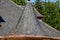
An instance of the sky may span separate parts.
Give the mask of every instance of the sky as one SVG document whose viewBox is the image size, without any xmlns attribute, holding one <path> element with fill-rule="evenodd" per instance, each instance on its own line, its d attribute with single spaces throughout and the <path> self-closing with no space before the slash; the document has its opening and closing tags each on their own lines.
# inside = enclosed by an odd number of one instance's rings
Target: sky
<svg viewBox="0 0 60 40">
<path fill-rule="evenodd" d="M 50 0 L 51 2 L 55 2 L 57 0 Z M 31 2 L 34 2 L 36 0 L 31 0 Z M 45 0 L 43 0 L 43 1 L 44 1 Z M 48 1 L 49 0 L 47 0 L 47 1 Z"/>
<path fill-rule="evenodd" d="M 31 2 L 34 2 L 34 0 L 31 0 Z"/>
<path fill-rule="evenodd" d="M 55 2 L 57 0 L 50 0 L 51 2 Z M 48 1 L 49 0 L 47 0 L 47 1 Z"/>
</svg>

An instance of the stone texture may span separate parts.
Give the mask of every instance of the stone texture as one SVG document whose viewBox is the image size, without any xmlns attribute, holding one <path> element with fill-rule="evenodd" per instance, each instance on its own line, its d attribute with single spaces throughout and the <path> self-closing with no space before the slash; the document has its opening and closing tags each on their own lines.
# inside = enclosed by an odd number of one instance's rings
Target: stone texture
<svg viewBox="0 0 60 40">
<path fill-rule="evenodd" d="M 25 10 L 21 18 L 21 20 L 19 26 L 18 25 L 16 32 L 15 30 L 15 34 L 28 35 L 36 35 L 43 36 L 56 37 L 60 37 L 60 32 L 59 32 L 51 27 L 48 26 L 44 23 L 43 22 L 38 20 L 37 17 L 38 16 L 34 13 L 35 11 L 33 9 L 32 5 L 28 3 L 26 6 Z"/>
<path fill-rule="evenodd" d="M 29 3 L 28 2 L 26 6 L 24 10 L 24 7 L 20 7 L 20 8 L 13 3 L 12 4 L 11 0 L 1 0 L 0 3 L 0 16 L 7 22 L 5 23 L 1 23 L 2 25 L 2 27 L 0 27 L 0 37 L 1 35 L 5 36 L 3 35 L 8 35 L 9 32 L 10 34 L 17 35 L 33 35 L 42 36 L 46 36 L 53 37 L 51 36 L 56 37 L 60 37 L 60 32 L 57 31 L 51 27 L 47 26 L 45 23 L 40 20 L 37 19 L 37 16 L 34 10 L 33 9 L 32 5 Z M 15 28 L 15 29 L 14 30 L 14 28 Z M 12 33 L 10 33 L 10 32 L 11 32 Z"/>
<path fill-rule="evenodd" d="M 0 35 L 5 35 L 14 28 L 15 28 L 17 23 L 18 23 L 18 21 L 22 13 L 23 8 L 22 7 L 18 7 L 17 5 L 10 0 L 0 0 L 0 16 L 7 22 L 5 23 L 1 23 L 2 27 L 0 27 Z"/>
<path fill-rule="evenodd" d="M 36 17 L 36 15 L 35 15 L 31 4 L 28 3 L 26 6 L 25 10 L 21 18 L 21 21 L 19 26 L 16 32 L 16 34 L 20 34 L 27 35 L 42 35 L 40 36 L 46 35 L 44 31 L 43 29 L 42 31 L 42 26 L 41 28 Z"/>
</svg>

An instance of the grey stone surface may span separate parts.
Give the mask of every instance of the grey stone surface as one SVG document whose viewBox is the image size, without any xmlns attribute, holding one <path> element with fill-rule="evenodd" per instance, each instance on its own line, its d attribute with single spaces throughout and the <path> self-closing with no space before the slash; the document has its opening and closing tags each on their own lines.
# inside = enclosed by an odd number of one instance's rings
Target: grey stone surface
<svg viewBox="0 0 60 40">
<path fill-rule="evenodd" d="M 40 25 L 34 12 L 31 4 L 28 3 L 26 6 L 25 10 L 21 18 L 21 21 L 17 29 L 15 34 L 16 34 L 29 35 L 38 35 L 43 36 L 47 36 L 47 35 L 44 31 L 43 29 L 42 31 L 42 27 Z"/>
<path fill-rule="evenodd" d="M 35 14 L 36 14 L 38 19 L 39 19 L 43 18 L 44 16 L 40 14 L 34 6 L 33 5 L 33 10 Z M 39 17 L 40 18 L 38 18 L 38 17 Z"/>
<path fill-rule="evenodd" d="M 10 0 L 0 0 L 0 16 L 7 22 L 5 23 L 0 23 L 2 26 L 1 28 L 0 26 L 0 36 L 3 35 L 5 35 L 14 28 L 16 27 L 16 23 L 17 24 L 20 17 L 22 13 L 23 8 L 21 7 L 19 7 L 14 3 Z"/>
<path fill-rule="evenodd" d="M 15 34 L 28 35 L 36 35 L 43 36 L 56 37 L 60 37 L 60 32 L 59 32 L 52 28 L 46 25 L 41 21 L 40 22 L 37 18 L 37 15 L 35 14 L 31 4 L 27 4 L 24 12 L 21 18 L 21 20 L 19 26 L 18 25 L 16 32 L 15 30 Z"/>
<path fill-rule="evenodd" d="M 2 16 L 2 18 L 7 22 L 5 23 L 1 23 L 2 25 L 2 27 L 0 27 L 0 37 L 1 35 L 5 36 L 3 35 L 8 35 L 9 32 L 12 32 L 13 35 L 32 35 L 45 36 L 49 36 L 52 37 L 50 36 L 56 37 L 60 37 L 60 32 L 59 32 L 52 28 L 46 25 L 45 24 L 45 23 L 37 19 L 37 16 L 34 10 L 33 9 L 32 5 L 29 3 L 27 3 L 25 10 L 24 7 L 20 7 L 20 8 L 11 2 L 11 0 L 0 0 L 0 16 Z M 24 10 L 24 11 L 23 12 L 23 10 Z M 21 19 L 20 20 L 20 18 L 21 18 Z M 17 26 L 16 27 L 16 25 L 17 25 Z M 14 30 L 14 28 L 15 28 L 15 29 Z"/>
<path fill-rule="evenodd" d="M 45 23 L 41 20 L 39 20 L 40 24 L 40 25 L 47 35 L 53 37 L 60 37 L 60 31 L 57 30 L 53 28 L 47 24 Z"/>
</svg>

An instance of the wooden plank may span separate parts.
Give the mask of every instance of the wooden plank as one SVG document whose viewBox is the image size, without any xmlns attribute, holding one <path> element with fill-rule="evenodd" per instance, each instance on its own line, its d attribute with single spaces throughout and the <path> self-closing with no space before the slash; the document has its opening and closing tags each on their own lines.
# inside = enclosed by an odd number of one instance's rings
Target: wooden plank
<svg viewBox="0 0 60 40">
<path fill-rule="evenodd" d="M 7 36 L 0 36 L 0 40 L 60 40 L 60 37 L 52 37 L 42 36 L 30 35 L 11 35 Z"/>
</svg>

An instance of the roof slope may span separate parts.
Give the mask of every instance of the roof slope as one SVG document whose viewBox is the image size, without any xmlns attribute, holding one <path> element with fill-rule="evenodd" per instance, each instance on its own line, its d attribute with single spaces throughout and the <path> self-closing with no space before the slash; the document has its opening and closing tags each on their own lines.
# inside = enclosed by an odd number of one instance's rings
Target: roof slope
<svg viewBox="0 0 60 40">
<path fill-rule="evenodd" d="M 49 36 L 60 37 L 60 32 L 58 32 L 52 28 L 50 28 L 50 27 L 46 25 L 42 22 L 37 19 L 37 16 L 34 12 L 34 11 L 32 6 L 29 2 L 26 6 L 25 10 L 21 18 L 21 20 L 19 26 L 18 26 L 16 31 L 15 34 L 28 35 L 34 35 L 45 36 Z"/>
<path fill-rule="evenodd" d="M 18 21 L 18 20 L 21 15 L 23 9 L 21 8 L 20 8 L 10 0 L 0 0 L 0 15 L 6 22 L 7 23 L 2 23 L 2 27 L 0 27 L 0 35 L 5 35 L 15 27 L 16 27 L 16 25 Z"/>
<path fill-rule="evenodd" d="M 41 20 L 39 20 L 40 25 L 47 35 L 53 37 L 60 37 L 60 31 L 57 30 L 53 28 L 47 24 L 45 23 Z"/>
<path fill-rule="evenodd" d="M 0 29 L 0 37 L 2 35 L 6 35 L 11 32 L 14 34 L 12 35 L 32 35 L 43 36 L 47 36 L 51 37 L 52 36 L 56 37 L 60 37 L 60 32 L 56 31 L 55 29 L 51 28 L 46 25 L 41 21 L 38 20 L 37 15 L 36 15 L 34 10 L 33 9 L 32 5 L 29 3 L 28 2 L 23 12 L 23 9 L 21 9 L 15 5 L 9 0 L 1 0 L 0 5 L 1 5 L 0 8 L 0 14 L 6 22 L 7 23 L 2 23 L 2 27 Z M 16 26 L 16 25 L 18 22 L 19 24 Z M 21 19 L 20 20 L 20 18 L 21 18 Z M 14 29 L 15 28 L 17 29 Z"/>
<path fill-rule="evenodd" d="M 46 35 L 40 26 L 36 17 L 32 8 L 32 5 L 28 3 L 26 6 L 25 10 L 21 18 L 20 25 L 17 30 L 16 33 L 16 34 L 20 34 L 29 35 Z"/>
</svg>

